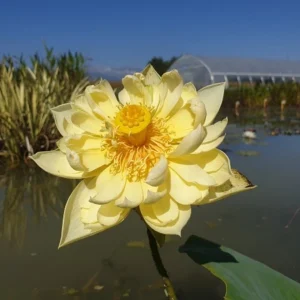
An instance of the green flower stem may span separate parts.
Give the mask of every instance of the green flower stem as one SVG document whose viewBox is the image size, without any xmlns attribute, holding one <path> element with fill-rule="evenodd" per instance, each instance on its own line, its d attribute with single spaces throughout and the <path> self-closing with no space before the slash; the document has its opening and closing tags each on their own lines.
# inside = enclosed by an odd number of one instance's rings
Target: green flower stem
<svg viewBox="0 0 300 300">
<path fill-rule="evenodd" d="M 168 274 L 167 271 L 164 266 L 161 258 L 156 240 L 151 231 L 147 226 L 147 234 L 151 251 L 152 257 L 155 264 L 157 270 L 161 277 L 162 277 L 164 284 L 166 295 L 169 300 L 177 300 L 177 298 L 173 287 Z"/>
</svg>

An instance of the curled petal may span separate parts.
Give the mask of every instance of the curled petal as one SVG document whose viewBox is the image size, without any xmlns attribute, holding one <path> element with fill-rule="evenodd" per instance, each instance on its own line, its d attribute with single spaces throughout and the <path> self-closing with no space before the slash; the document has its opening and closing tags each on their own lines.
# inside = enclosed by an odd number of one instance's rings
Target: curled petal
<svg viewBox="0 0 300 300">
<path fill-rule="evenodd" d="M 101 206 L 98 212 L 98 219 L 99 223 L 105 226 L 110 226 L 110 227 L 121 222 L 129 214 L 130 210 L 131 209 L 127 209 L 121 208 L 116 206 L 114 202 L 110 202 Z"/>
<path fill-rule="evenodd" d="M 92 150 L 87 150 L 80 153 L 81 161 L 84 168 L 87 172 L 90 172 L 95 170 L 106 165 L 110 164 L 111 160 L 107 158 L 106 153 L 107 152 L 95 149 L 90 149 Z"/>
<path fill-rule="evenodd" d="M 127 92 L 130 98 L 130 104 L 145 104 L 145 99 L 146 91 L 145 87 L 139 78 L 135 76 L 130 75 L 126 75 L 122 80 L 123 85 Z"/>
<path fill-rule="evenodd" d="M 103 119 L 108 121 L 113 118 L 118 111 L 119 104 L 110 85 L 107 81 L 101 81 L 99 85 L 93 86 L 88 86 L 86 89 L 85 94 L 88 100 L 89 105 L 94 113 L 98 114 Z"/>
<path fill-rule="evenodd" d="M 124 191 L 119 199 L 118 198 L 115 203 L 118 207 L 127 208 L 125 207 L 133 208 L 139 206 L 139 204 L 143 202 L 144 198 L 141 182 L 131 182 L 127 181 L 125 186 Z"/>
<path fill-rule="evenodd" d="M 144 194 L 144 199 L 143 203 L 148 204 L 153 203 L 160 200 L 161 199 L 167 194 L 167 190 L 164 184 L 163 184 L 159 186 L 154 186 L 154 187 L 145 183 L 142 183 L 142 186 Z"/>
<path fill-rule="evenodd" d="M 94 149 L 100 149 L 102 145 L 102 140 L 100 137 L 86 134 L 81 134 L 83 135 L 75 135 L 64 138 L 64 140 L 66 147 L 70 149 L 78 152 L 79 151 L 84 151 Z"/>
<path fill-rule="evenodd" d="M 82 171 L 79 171 L 72 168 L 69 163 L 67 159 L 66 154 L 60 151 L 55 150 L 53 151 L 49 151 L 39 152 L 30 157 L 32 159 L 37 163 L 37 165 L 45 171 L 53 175 L 60 177 L 74 179 L 79 179 L 84 177 L 88 177 L 88 174 L 86 174 Z"/>
<path fill-rule="evenodd" d="M 230 162 L 226 154 L 219 150 L 217 150 L 222 158 L 220 158 L 220 161 L 223 157 L 223 162 L 224 162 L 220 168 L 216 171 L 210 172 L 209 175 L 213 177 L 218 185 L 222 185 L 223 184 L 231 178 L 233 174 L 231 169 Z"/>
<path fill-rule="evenodd" d="M 119 93 L 118 95 L 119 99 L 119 100 L 121 103 L 121 104 L 125 106 L 125 105 L 130 103 L 130 97 L 127 91 L 125 90 L 127 89 L 122 89 Z"/>
<path fill-rule="evenodd" d="M 178 208 L 178 217 L 174 220 L 170 222 L 162 222 L 158 219 L 156 214 L 155 213 L 151 204 L 143 204 L 141 205 L 140 206 L 140 210 L 143 217 L 148 226 L 152 228 L 154 230 L 162 234 L 178 235 L 180 236 L 183 228 L 187 223 L 191 215 L 191 210 L 190 206 L 185 206 L 180 204 L 176 204 Z M 170 201 L 174 201 L 171 198 Z"/>
<path fill-rule="evenodd" d="M 190 82 L 185 84 L 184 85 L 182 89 L 181 97 L 183 101 L 184 105 L 185 104 L 192 99 L 196 98 L 198 94 L 197 95 L 197 91 L 193 83 Z"/>
<path fill-rule="evenodd" d="M 144 76 L 144 81 L 145 85 L 157 85 L 161 82 L 161 78 L 160 76 L 153 67 L 152 65 L 148 64 L 142 72 L 142 73 Z"/>
<path fill-rule="evenodd" d="M 94 116 L 92 116 L 82 111 L 77 111 L 72 114 L 71 119 L 72 123 L 79 127 L 82 131 L 83 132 L 87 132 L 96 135 L 101 136 L 103 133 L 103 129 L 105 126 L 105 122 L 102 120 Z"/>
<path fill-rule="evenodd" d="M 167 159 L 163 156 L 162 155 L 159 161 L 150 171 L 147 177 L 146 182 L 148 184 L 153 186 L 157 186 L 162 184 L 165 181 L 167 173 L 168 167 L 168 163 Z"/>
<path fill-rule="evenodd" d="M 162 104 L 161 108 L 157 114 L 157 116 L 163 118 L 167 117 L 174 108 L 178 103 L 178 102 L 183 99 L 180 98 L 183 85 L 183 83 L 182 79 L 177 70 L 172 70 L 172 71 L 165 73 L 162 77 L 162 81 L 167 87 L 167 94 Z M 182 103 L 183 105 L 183 100 Z"/>
<path fill-rule="evenodd" d="M 190 106 L 190 108 L 194 115 L 195 116 L 194 121 L 194 127 L 198 126 L 200 124 L 204 124 L 206 117 L 206 109 L 204 104 L 200 99 L 199 97 L 192 99 L 188 102 Z"/>
<path fill-rule="evenodd" d="M 234 169 L 232 169 L 232 174 L 233 174 L 226 182 L 221 185 L 214 187 L 210 187 L 209 189 L 209 193 L 205 198 L 193 204 L 198 205 L 206 204 L 221 200 L 235 194 L 246 191 L 256 188 L 256 186 L 251 183 L 245 176 L 238 171 Z"/>
<path fill-rule="evenodd" d="M 203 126 L 200 124 L 197 128 L 190 132 L 187 136 L 183 138 L 179 145 L 178 144 L 177 148 L 169 155 L 174 157 L 176 156 L 180 156 L 185 155 L 191 153 L 197 149 L 200 146 L 206 135 L 206 132 Z"/>
<path fill-rule="evenodd" d="M 59 106 L 52 108 L 51 111 L 53 115 L 55 122 L 57 128 L 61 135 L 64 136 L 75 134 L 79 134 L 83 132 L 84 131 L 71 122 L 71 116 L 74 111 L 70 103 L 66 104 L 63 104 Z"/>
<path fill-rule="evenodd" d="M 94 115 L 92 110 L 88 103 L 87 98 L 85 95 L 80 95 L 74 99 L 71 103 L 73 109 L 78 110 L 84 111 L 92 116 Z"/>
<path fill-rule="evenodd" d="M 167 195 L 164 197 L 159 201 L 152 204 L 151 204 L 153 211 L 154 214 L 158 220 L 164 224 L 166 224 L 170 223 L 178 218 L 179 214 L 179 209 L 177 203 L 173 201 L 170 197 L 170 195 Z"/>
<path fill-rule="evenodd" d="M 84 171 L 85 169 L 81 161 L 79 154 L 74 151 L 68 149 L 67 148 L 66 155 L 68 162 L 73 169 L 79 171 Z"/>
<path fill-rule="evenodd" d="M 210 142 L 205 143 L 203 142 L 196 150 L 191 153 L 193 154 L 197 154 L 210 151 L 218 147 L 223 141 L 225 137 L 225 135 L 223 135 Z"/>
<path fill-rule="evenodd" d="M 208 187 L 206 186 L 201 186 L 198 184 L 193 183 L 189 183 L 183 180 L 177 173 L 172 170 L 170 170 L 170 190 L 169 192 L 171 197 L 178 203 L 184 205 L 189 205 L 195 203 L 195 202 L 200 200 L 204 197 L 205 197 L 208 192 Z"/>
<path fill-rule="evenodd" d="M 91 208 L 91 205 L 95 205 L 91 209 L 95 212 L 101 207 L 93 204 L 89 203 L 89 198 L 93 196 L 96 192 L 95 187 L 95 179 L 84 180 L 79 183 L 70 196 L 66 204 L 63 217 L 62 231 L 59 246 L 59 248 L 66 245 L 87 237 L 91 236 L 107 229 L 108 227 L 103 226 L 98 223 L 94 223 L 92 228 L 89 229 L 85 228 L 85 224 L 81 221 L 87 218 L 87 210 Z"/>
<path fill-rule="evenodd" d="M 68 149 L 68 147 L 66 145 L 66 140 L 64 137 L 62 138 L 56 142 L 56 144 L 58 148 L 61 152 L 66 153 L 66 152 Z"/>
<path fill-rule="evenodd" d="M 220 137 L 223 133 L 228 123 L 228 118 L 226 118 L 221 121 L 215 123 L 211 125 L 206 127 L 207 134 L 203 142 L 204 143 L 208 143 L 213 141 Z"/>
<path fill-rule="evenodd" d="M 224 91 L 225 87 L 225 83 L 217 83 L 215 84 L 209 85 L 199 90 L 198 93 L 199 97 L 204 104 L 205 106 L 207 115 L 205 121 L 204 126 L 210 125 L 212 123 L 220 108 L 223 100 Z"/>
<path fill-rule="evenodd" d="M 112 201 L 117 199 L 120 196 L 124 189 L 126 180 L 124 179 L 122 174 L 120 173 L 114 174 L 110 172 L 110 168 L 108 166 L 107 168 L 103 170 L 100 174 L 97 179 L 97 193 L 90 201 L 93 203 L 100 204 L 104 204 Z"/>
<path fill-rule="evenodd" d="M 174 138 L 177 139 L 184 137 L 194 129 L 195 116 L 190 108 L 190 105 L 186 105 L 175 113 L 171 118 L 167 120 L 166 124 L 170 129 L 172 131 L 172 135 L 174 135 Z"/>
<path fill-rule="evenodd" d="M 169 165 L 172 170 L 176 172 L 179 176 L 187 182 L 198 184 L 206 186 L 211 186 L 216 185 L 216 181 L 195 162 L 179 159 L 181 160 L 177 159 L 175 160 L 169 161 Z"/>
<path fill-rule="evenodd" d="M 225 164 L 227 166 L 226 167 L 231 175 L 230 161 L 228 157 L 225 153 L 218 149 L 214 149 L 208 152 L 202 153 L 195 155 L 190 155 L 189 157 L 190 161 L 194 161 L 196 163 L 207 172 L 210 173 L 219 171 Z"/>
</svg>

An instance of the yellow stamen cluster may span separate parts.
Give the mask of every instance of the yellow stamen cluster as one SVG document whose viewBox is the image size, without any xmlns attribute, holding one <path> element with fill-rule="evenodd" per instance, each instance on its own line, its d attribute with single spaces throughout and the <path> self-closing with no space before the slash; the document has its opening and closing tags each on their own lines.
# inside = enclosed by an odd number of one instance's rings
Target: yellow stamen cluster
<svg viewBox="0 0 300 300">
<path fill-rule="evenodd" d="M 165 155 L 172 151 L 173 147 L 171 143 L 172 142 L 168 128 L 167 128 L 163 119 L 154 119 L 148 126 L 146 132 L 144 142 L 139 145 L 132 143 L 132 135 L 120 134 L 119 127 L 114 136 L 106 139 L 102 149 L 107 149 L 107 157 L 113 161 L 110 169 L 113 174 L 121 172 L 126 176 L 129 181 L 138 181 L 146 178 L 151 169 L 159 160 L 161 155 Z"/>
</svg>

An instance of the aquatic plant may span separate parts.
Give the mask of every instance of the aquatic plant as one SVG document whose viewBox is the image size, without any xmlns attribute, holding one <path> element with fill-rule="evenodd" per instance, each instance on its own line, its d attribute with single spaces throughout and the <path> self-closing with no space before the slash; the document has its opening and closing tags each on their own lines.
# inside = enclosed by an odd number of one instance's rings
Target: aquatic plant
<svg viewBox="0 0 300 300">
<path fill-rule="evenodd" d="M 264 85 L 260 84 L 248 85 L 250 84 L 243 84 L 240 86 L 232 86 L 225 90 L 224 99 L 224 106 L 230 107 L 234 107 L 234 103 L 239 100 L 243 107 L 249 108 L 256 107 L 264 107 L 266 98 L 268 102 L 268 106 L 280 106 L 281 101 L 286 98 L 288 105 L 295 106 L 300 106 L 300 84 L 296 82 L 286 82 L 284 83 L 268 83 Z"/>
<path fill-rule="evenodd" d="M 190 219 L 192 206 L 209 204 L 235 194 L 256 188 L 249 180 L 236 170 L 232 169 L 227 155 L 216 148 L 222 143 L 227 122 L 227 118 L 213 123 L 222 103 L 225 84 L 221 83 L 210 85 L 197 91 L 192 83 L 183 84 L 182 79 L 176 69 L 159 76 L 150 64 L 140 73 L 125 76 L 122 81 L 124 88 L 118 95 L 118 100 L 109 83 L 104 80 L 95 85 L 88 86 L 84 93 L 73 99 L 71 103 L 61 105 L 52 109 L 57 127 L 62 136 L 57 145 L 57 150 L 36 153 L 31 157 L 42 169 L 56 176 L 81 180 L 68 199 L 64 212 L 60 247 L 101 232 L 121 223 L 132 211 L 136 212 L 145 224 L 152 256 L 158 271 L 164 282 L 167 299 L 177 299 L 176 293 L 159 253 L 158 245 L 163 246 L 166 235 L 181 235 L 181 231 Z M 300 293 L 300 287 L 294 282 L 266 267 L 229 249 L 192 235 L 179 251 L 186 253 L 197 263 L 203 265 L 226 283 L 226 297 L 232 299 L 257 299 L 257 288 L 264 295 L 275 295 L 282 292 L 282 286 L 264 285 L 264 283 L 280 281 L 286 287 L 288 299 Z M 251 278 L 247 277 L 248 272 L 252 273 Z M 239 298 L 240 291 L 245 298 Z"/>
</svg>

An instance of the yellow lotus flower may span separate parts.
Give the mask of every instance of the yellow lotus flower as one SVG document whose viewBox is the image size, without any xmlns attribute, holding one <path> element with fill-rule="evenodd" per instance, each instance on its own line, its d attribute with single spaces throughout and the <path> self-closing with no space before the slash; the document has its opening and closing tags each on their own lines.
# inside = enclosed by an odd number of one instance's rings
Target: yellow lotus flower
<svg viewBox="0 0 300 300">
<path fill-rule="evenodd" d="M 179 234 L 191 216 L 191 205 L 205 204 L 245 189 L 247 184 L 242 185 L 237 177 L 232 173 L 228 157 L 221 151 L 215 148 L 224 140 L 224 130 L 227 124 L 227 118 L 212 125 L 221 105 L 224 91 L 224 83 L 213 84 L 197 91 L 192 83 L 184 84 L 177 70 L 165 73 L 161 78 L 150 65 L 143 72 L 126 76 L 123 80 L 124 89 L 120 92 L 118 101 L 109 83 L 104 81 L 86 88 L 85 93 L 71 103 L 58 106 L 52 110 L 57 127 L 63 137 L 58 141 L 58 150 L 38 153 L 31 158 L 46 171 L 59 177 L 82 179 L 69 198 L 65 208 L 60 246 L 62 246 L 105 230 L 122 222 L 133 208 L 138 208 L 141 215 L 150 228 L 162 234 Z"/>
</svg>

